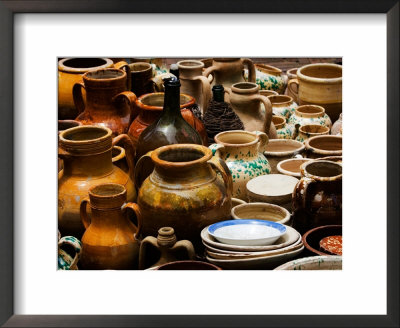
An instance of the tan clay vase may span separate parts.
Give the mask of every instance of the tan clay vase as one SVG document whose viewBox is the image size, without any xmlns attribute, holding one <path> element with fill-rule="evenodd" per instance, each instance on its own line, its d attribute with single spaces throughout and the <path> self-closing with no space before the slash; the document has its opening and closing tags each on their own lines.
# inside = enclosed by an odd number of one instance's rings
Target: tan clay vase
<svg viewBox="0 0 400 328">
<path fill-rule="evenodd" d="M 115 270 L 138 268 L 139 244 L 138 237 L 140 233 L 142 221 L 139 209 L 137 205 L 133 203 L 126 203 L 127 197 L 127 192 L 123 185 L 111 183 L 106 183 L 94 186 L 89 189 L 89 198 L 84 199 L 80 205 L 80 212 L 81 218 L 86 230 L 82 238 L 82 250 L 81 265 L 83 269 L 94 269 L 101 270 L 110 269 Z M 127 214 L 128 209 L 134 212 L 137 222 L 137 226 L 130 221 Z M 87 215 L 87 205 L 90 205 L 91 215 Z"/>
<path fill-rule="evenodd" d="M 334 224 L 342 224 L 342 165 L 338 162 L 322 161 L 309 161 L 302 165 L 301 170 L 301 179 L 298 183 L 293 193 L 293 227 L 302 234 L 309 230 L 318 226 Z"/>
<path fill-rule="evenodd" d="M 80 113 L 76 119 L 84 125 L 97 125 L 110 128 L 115 136 L 127 132 L 132 118 L 132 108 L 136 98 L 135 94 L 127 90 L 127 73 L 121 70 L 110 68 L 87 72 L 83 76 L 83 83 L 76 83 L 73 88 L 73 92 L 74 102 L 76 107 Z M 86 90 L 86 104 L 83 102 L 82 89 Z"/>
<path fill-rule="evenodd" d="M 330 118 L 332 122 L 336 121 L 342 111 L 342 66 L 340 65 L 327 63 L 320 63 L 316 64 L 305 65 L 297 70 L 297 79 L 293 79 L 289 81 L 288 86 L 289 90 L 298 97 L 299 103 L 300 105 L 311 104 L 319 105 L 325 108 L 326 112 Z"/>
<path fill-rule="evenodd" d="M 229 170 L 223 161 L 212 156 L 212 151 L 204 146 L 192 144 L 176 144 L 161 147 L 141 157 L 137 163 L 135 173 L 135 180 L 139 188 L 138 197 L 138 202 L 143 218 L 143 236 L 156 236 L 159 229 L 166 226 L 174 227 L 177 238 L 189 240 L 193 243 L 196 249 L 201 248 L 200 232 L 205 227 L 213 223 L 229 218 L 231 208 L 232 186 L 232 177 Z M 149 165 L 148 159 L 155 165 L 153 172 L 142 183 L 141 172 L 144 165 Z M 223 182 L 218 178 L 215 171 L 219 172 L 223 178 Z"/>
<path fill-rule="evenodd" d="M 305 148 L 304 144 L 300 142 L 294 140 L 282 139 L 278 139 L 274 140 L 270 140 L 266 148 L 264 153 L 268 160 L 271 166 L 271 173 L 279 173 L 277 170 L 277 165 L 280 161 L 294 157 L 302 154 Z"/>
<path fill-rule="evenodd" d="M 304 142 L 308 139 L 315 136 L 325 135 L 329 135 L 329 131 L 330 131 L 329 127 L 323 126 L 316 124 L 311 124 L 309 125 L 305 125 L 300 127 L 296 139 L 297 141 Z"/>
<path fill-rule="evenodd" d="M 154 92 L 154 83 L 152 79 L 153 77 L 153 68 L 151 64 L 144 62 L 129 63 L 131 82 L 131 86 L 130 90 L 137 96 L 135 97 L 140 97 L 141 95 Z"/>
<path fill-rule="evenodd" d="M 107 68 L 115 68 L 129 70 L 127 62 L 122 61 L 114 64 L 112 60 L 107 58 L 64 58 L 58 62 L 58 118 L 62 120 L 69 119 L 75 119 L 79 113 L 75 106 L 73 99 L 73 94 L 72 90 L 75 83 L 83 83 L 82 75 L 89 71 Z"/>
<path fill-rule="evenodd" d="M 204 116 L 204 114 L 210 101 L 212 97 L 211 90 L 211 85 L 207 77 L 203 76 L 202 72 L 204 65 L 201 61 L 193 60 L 184 60 L 177 63 L 179 70 L 179 77 L 181 84 L 181 93 L 187 94 L 195 98 L 195 100 L 199 107 Z"/>
<path fill-rule="evenodd" d="M 342 136 L 323 135 L 319 136 L 315 136 L 308 139 L 305 142 L 306 153 L 308 158 L 319 158 L 329 156 L 342 156 Z"/>
<path fill-rule="evenodd" d="M 139 269 L 145 269 L 149 267 L 157 267 L 166 263 L 182 260 L 195 260 L 196 256 L 193 244 L 188 240 L 183 240 L 177 241 L 175 234 L 174 229 L 170 227 L 164 227 L 159 229 L 157 238 L 148 235 L 141 243 L 139 257 Z M 151 257 L 150 254 L 151 248 L 159 252 L 156 257 Z"/>
<path fill-rule="evenodd" d="M 275 91 L 271 90 L 259 90 L 259 93 L 263 96 L 267 96 L 265 97 L 271 96 L 275 96 L 279 95 L 279 93 Z"/>
<path fill-rule="evenodd" d="M 229 93 L 229 100 L 232 108 L 239 117 L 243 123 L 246 131 L 258 131 L 265 132 L 270 139 L 277 138 L 275 127 L 272 123 L 272 109 L 271 104 L 268 98 L 259 94 L 259 86 L 254 83 L 246 82 L 242 82 L 233 84 L 231 88 L 226 88 L 226 92 Z M 263 109 L 261 106 L 263 103 Z"/>
<path fill-rule="evenodd" d="M 81 202 L 87 195 L 89 189 L 93 186 L 103 183 L 117 183 L 123 185 L 127 190 L 127 201 L 136 201 L 136 191 L 133 183 L 128 174 L 112 164 L 112 145 L 122 142 L 126 151 L 133 157 L 133 151 L 130 138 L 126 135 L 120 135 L 113 140 L 111 130 L 107 128 L 92 126 L 80 126 L 63 131 L 59 136 L 59 157 L 63 159 L 64 163 L 64 169 L 59 172 L 58 185 L 58 225 L 60 232 L 64 235 L 71 235 L 80 239 L 84 231 L 84 227 L 80 219 L 79 208 Z M 130 159 L 130 167 L 133 171 L 133 163 Z"/>
</svg>

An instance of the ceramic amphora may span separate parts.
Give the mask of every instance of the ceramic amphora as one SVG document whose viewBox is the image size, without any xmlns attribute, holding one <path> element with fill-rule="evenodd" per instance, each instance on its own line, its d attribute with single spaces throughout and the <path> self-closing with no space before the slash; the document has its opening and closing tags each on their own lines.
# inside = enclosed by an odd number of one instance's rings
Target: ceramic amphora
<svg viewBox="0 0 400 328">
<path fill-rule="evenodd" d="M 286 121 L 285 117 L 278 115 L 273 115 L 272 118 L 272 123 L 274 124 L 277 134 L 277 138 L 280 139 L 293 139 L 295 131 L 295 127 L 286 123 Z"/>
<path fill-rule="evenodd" d="M 58 224 L 60 232 L 64 235 L 71 235 L 80 239 L 85 230 L 80 218 L 79 207 L 82 200 L 87 197 L 88 191 L 91 187 L 105 182 L 122 184 L 127 189 L 127 201 L 136 201 L 136 191 L 133 183 L 128 174 L 112 164 L 112 146 L 121 142 L 128 154 L 127 158 L 130 165 L 130 169 L 133 170 L 133 150 L 130 138 L 126 135 L 120 135 L 113 139 L 111 130 L 107 128 L 95 126 L 81 126 L 66 130 L 60 133 L 59 138 L 59 157 L 63 159 L 64 165 L 63 170 L 59 172 L 58 183 Z"/>
<path fill-rule="evenodd" d="M 256 83 L 260 86 L 260 90 L 272 90 L 278 92 L 279 94 L 283 94 L 286 88 L 288 81 L 288 77 L 283 73 L 281 69 L 270 65 L 262 64 L 255 64 L 256 72 Z"/>
<path fill-rule="evenodd" d="M 271 173 L 271 168 L 266 157 L 262 154 L 268 142 L 268 138 L 266 134 L 258 131 L 252 132 L 238 130 L 234 130 L 219 133 L 215 137 L 216 144 L 209 146 L 215 156 L 224 160 L 229 169 L 232 174 L 233 184 L 233 197 L 247 201 L 246 188 L 247 182 L 251 179 L 258 176 Z"/>
<path fill-rule="evenodd" d="M 61 234 L 59 232 L 58 249 L 58 270 L 78 270 L 77 264 L 81 256 L 81 252 L 82 248 L 81 242 L 76 238 L 72 236 L 65 236 L 61 238 Z M 75 254 L 72 257 L 67 251 L 62 248 L 66 246 L 73 250 Z"/>
<path fill-rule="evenodd" d="M 315 105 L 302 105 L 298 106 L 288 120 L 288 124 L 295 126 L 297 129 L 301 126 L 312 124 L 316 124 L 328 127 L 329 129 L 332 125 L 331 121 L 329 117 L 325 112 L 325 110 L 323 107 Z"/>
<path fill-rule="evenodd" d="M 330 134 L 329 133 L 329 129 L 328 127 L 316 124 L 310 124 L 308 125 L 300 126 L 298 130 L 298 134 L 296 138 L 297 141 L 304 142 L 308 139 L 315 136 L 326 135 Z"/>
<path fill-rule="evenodd" d="M 110 269 L 114 270 L 129 269 L 134 269 L 138 267 L 139 245 L 138 237 L 140 233 L 142 221 L 139 208 L 136 204 L 127 202 L 127 191 L 123 185 L 111 183 L 104 183 L 90 188 L 88 192 L 89 197 L 81 201 L 80 208 L 80 215 L 86 230 L 82 238 L 82 243 L 83 247 L 82 252 L 81 263 L 82 269 L 94 269 L 101 270 Z M 132 211 L 137 221 L 136 226 L 128 217 L 128 210 Z M 91 215 L 87 215 L 87 205 L 90 205 Z"/>
<path fill-rule="evenodd" d="M 141 157 L 137 163 L 135 173 L 135 180 L 139 188 L 138 197 L 138 202 L 143 218 L 143 236 L 156 236 L 159 229 L 166 226 L 174 227 L 176 238 L 190 240 L 196 249 L 201 249 L 201 242 L 200 233 L 203 228 L 211 224 L 229 218 L 231 208 L 232 186 L 232 176 L 224 161 L 212 156 L 212 151 L 206 147 L 194 144 L 175 144 L 158 148 Z M 152 164 L 155 166 L 153 172 L 141 183 L 143 179 L 140 171 Z M 222 175 L 223 181 L 217 178 L 216 170 Z"/>
<path fill-rule="evenodd" d="M 270 100 L 272 107 L 272 111 L 274 115 L 279 115 L 284 117 L 288 120 L 295 111 L 298 106 L 293 100 L 290 96 L 282 95 L 276 95 L 278 96 L 271 95 L 273 96 L 268 96 L 269 101 Z"/>
</svg>

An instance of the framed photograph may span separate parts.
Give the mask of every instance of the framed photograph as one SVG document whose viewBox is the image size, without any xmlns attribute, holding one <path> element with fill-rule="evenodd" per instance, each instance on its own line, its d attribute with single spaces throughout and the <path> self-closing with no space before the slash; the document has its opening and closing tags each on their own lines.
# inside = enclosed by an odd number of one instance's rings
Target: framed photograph
<svg viewBox="0 0 400 328">
<path fill-rule="evenodd" d="M 292 1 L 258 3 L 254 1 L 185 3 L 181 1 L 156 2 L 95 1 L 91 2 L 61 1 L 0 1 L 0 56 L 4 73 L 0 75 L 1 143 L 4 152 L 0 159 L 1 176 L 0 203 L 0 254 L 3 261 L 0 276 L 0 323 L 6 327 L 55 326 L 97 327 L 114 326 L 164 326 L 193 327 L 198 326 L 295 327 L 354 326 L 395 327 L 399 325 L 398 253 L 399 139 L 399 97 L 397 91 L 399 83 L 399 1 L 351 1 L 340 3 L 333 1 L 299 3 Z M 56 140 L 58 60 L 71 57 L 144 58 L 202 58 L 225 57 L 255 58 L 333 58 L 343 64 L 343 109 L 345 113 L 344 132 L 343 230 L 345 251 L 342 270 L 320 271 L 225 270 L 217 272 L 168 271 L 63 271 L 56 268 L 57 203 Z"/>
</svg>

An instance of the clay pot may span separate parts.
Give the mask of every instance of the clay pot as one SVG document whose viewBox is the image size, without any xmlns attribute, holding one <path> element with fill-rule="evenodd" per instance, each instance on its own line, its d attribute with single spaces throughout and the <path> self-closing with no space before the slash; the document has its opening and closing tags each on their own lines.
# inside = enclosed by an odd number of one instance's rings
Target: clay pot
<svg viewBox="0 0 400 328">
<path fill-rule="evenodd" d="M 78 239 L 72 236 L 65 236 L 61 238 L 61 234 L 59 232 L 58 249 L 58 270 L 78 270 L 77 264 L 81 256 L 82 245 Z M 68 250 L 73 250 L 74 254 L 75 255 L 71 256 L 68 251 L 62 248 L 68 248 Z"/>
<path fill-rule="evenodd" d="M 216 144 L 209 146 L 215 156 L 224 160 L 229 169 L 232 174 L 233 184 L 233 197 L 247 201 L 246 188 L 246 183 L 251 179 L 258 176 L 270 173 L 271 169 L 267 159 L 263 154 L 265 147 L 268 142 L 268 138 L 266 134 L 262 132 L 250 132 L 239 130 L 234 130 L 219 133 L 215 137 Z"/>
<path fill-rule="evenodd" d="M 76 119 L 84 125 L 97 125 L 110 128 L 115 136 L 127 132 L 132 116 L 132 108 L 135 101 L 136 97 L 133 93 L 127 90 L 127 74 L 122 70 L 110 68 L 87 72 L 83 76 L 83 83 L 76 83 L 73 88 L 74 103 L 80 114 Z M 86 106 L 83 100 L 82 89 L 86 90 Z"/>
<path fill-rule="evenodd" d="M 157 270 L 222 270 L 222 269 L 210 263 L 198 261 L 175 261 L 177 262 L 173 262 L 162 265 L 159 267 L 155 269 Z"/>
<path fill-rule="evenodd" d="M 231 88 L 227 88 L 226 91 L 229 95 L 229 101 L 232 107 L 232 108 L 242 121 L 246 131 L 258 131 L 265 132 L 271 138 L 276 138 L 275 126 L 271 126 L 272 114 L 272 109 L 271 104 L 268 98 L 260 95 L 259 92 L 259 86 L 254 83 L 246 82 L 242 82 L 240 83 L 233 84 Z M 264 109 L 260 108 L 262 103 L 264 105 Z"/>
<path fill-rule="evenodd" d="M 233 219 L 254 219 L 271 221 L 276 222 L 287 225 L 290 223 L 291 215 L 288 210 L 283 207 L 276 205 L 267 203 L 259 202 L 260 203 L 254 202 L 256 203 L 251 203 L 240 205 L 233 207 L 231 211 L 231 215 Z"/>
<path fill-rule="evenodd" d="M 326 256 L 328 255 L 332 256 L 333 254 L 329 253 L 320 249 L 320 241 L 324 238 L 330 236 L 342 236 L 342 225 L 324 225 L 326 226 L 321 226 L 310 230 L 305 233 L 302 238 L 303 243 L 307 251 L 312 255 Z"/>
<path fill-rule="evenodd" d="M 113 67 L 127 70 L 127 63 L 123 61 L 114 64 L 112 60 L 107 58 L 64 58 L 58 62 L 58 118 L 62 120 L 71 119 L 75 119 L 79 113 L 75 106 L 73 99 L 73 94 L 72 90 L 75 83 L 83 83 L 82 75 L 89 71 Z"/>
<path fill-rule="evenodd" d="M 303 105 L 297 107 L 294 112 L 288 120 L 288 124 L 295 126 L 297 129 L 301 126 L 313 124 L 316 124 L 328 127 L 330 129 L 332 124 L 329 116 L 325 113 L 325 109 L 323 107 L 314 105 Z"/>
<path fill-rule="evenodd" d="M 277 170 L 282 174 L 289 175 L 298 178 L 302 177 L 301 176 L 301 171 L 300 169 L 301 165 L 308 161 L 312 160 L 310 159 L 304 158 L 292 158 L 280 161 L 277 165 Z"/>
<path fill-rule="evenodd" d="M 288 80 L 297 79 L 297 72 L 298 68 L 294 68 L 287 70 L 286 73 L 288 77 Z M 298 95 L 293 93 L 289 88 L 287 85 L 285 92 L 285 95 L 291 96 L 293 100 L 297 103 L 298 103 Z"/>
<path fill-rule="evenodd" d="M 342 136 L 323 135 L 317 136 L 309 138 L 305 142 L 306 153 L 308 158 L 317 158 L 329 156 L 342 156 Z"/>
<path fill-rule="evenodd" d="M 305 65 L 297 70 L 297 79 L 293 79 L 289 81 L 288 86 L 289 90 L 294 94 L 298 96 L 299 103 L 300 105 L 309 104 L 314 104 L 323 106 L 332 121 L 336 121 L 342 111 L 342 65 L 323 63 L 315 64 Z"/>
<path fill-rule="evenodd" d="M 137 237 L 140 233 L 142 221 L 139 209 L 137 205 L 131 202 L 126 203 L 127 197 L 127 192 L 123 185 L 111 183 L 99 184 L 89 189 L 89 199 L 84 199 L 80 205 L 80 212 L 81 218 L 86 230 L 82 238 L 82 242 L 83 248 L 82 252 L 81 265 L 83 269 L 95 269 L 99 270 L 110 269 L 116 270 L 137 268 L 139 251 L 139 244 Z M 128 218 L 128 209 L 133 211 L 136 217 L 137 222 L 137 226 L 132 223 Z M 90 205 L 91 212 L 91 216 L 89 217 L 86 210 L 87 205 Z"/>
<path fill-rule="evenodd" d="M 194 97 L 203 115 L 207 109 L 208 104 L 212 97 L 211 90 L 211 86 L 208 78 L 202 75 L 202 71 L 205 65 L 200 61 L 194 60 L 184 60 L 177 63 L 179 70 L 179 77 L 181 84 L 181 92 L 190 96 Z"/>
<path fill-rule="evenodd" d="M 195 260 L 196 257 L 194 248 L 191 242 L 187 240 L 183 240 L 177 241 L 175 234 L 174 229 L 170 227 L 164 227 L 159 229 L 157 238 L 150 236 L 146 237 L 141 243 L 139 257 L 139 269 L 145 269 L 149 267 L 156 267 L 171 262 L 179 260 Z M 152 247 L 158 253 L 156 257 L 151 258 L 150 252 Z"/>
<path fill-rule="evenodd" d="M 302 142 L 314 136 L 327 135 L 329 135 L 329 128 L 325 126 L 313 124 L 308 125 L 300 126 L 298 136 L 297 134 L 296 140 Z"/>
<path fill-rule="evenodd" d="M 164 103 L 164 93 L 161 92 L 157 93 L 152 93 L 144 95 L 138 98 L 135 104 L 138 109 L 139 114 L 132 123 L 129 128 L 128 135 L 131 137 L 134 147 L 136 147 L 139 137 L 143 130 L 156 121 L 160 116 L 162 112 Z M 207 134 L 203 123 L 194 115 L 190 109 L 195 105 L 195 99 L 188 95 L 180 93 L 181 112 L 183 117 L 200 135 L 204 145 L 208 144 Z"/>
<path fill-rule="evenodd" d="M 137 163 L 135 173 L 135 180 L 139 188 L 138 197 L 138 204 L 141 210 L 143 218 L 143 232 L 144 236 L 150 235 L 155 236 L 160 228 L 167 226 L 173 226 L 178 239 L 186 239 L 191 241 L 197 249 L 201 248 L 200 232 L 206 226 L 223 220 L 229 217 L 231 208 L 232 184 L 232 178 L 229 170 L 223 161 L 212 156 L 212 151 L 206 147 L 194 144 L 175 144 L 161 147 L 142 156 Z M 154 171 L 142 182 L 141 171 L 150 165 L 149 160 L 154 164 Z M 223 176 L 223 182 L 216 178 L 216 170 Z"/>
<path fill-rule="evenodd" d="M 272 123 L 274 124 L 277 134 L 277 139 L 293 139 L 295 131 L 295 127 L 291 125 L 286 124 L 286 120 L 284 116 L 273 115 L 272 118 Z"/>
<path fill-rule="evenodd" d="M 283 94 L 286 88 L 288 81 L 288 77 L 278 68 L 270 65 L 262 64 L 255 64 L 256 70 L 256 83 L 260 86 L 260 90 L 272 90 L 278 92 L 279 94 Z"/>
<path fill-rule="evenodd" d="M 304 151 L 305 147 L 303 143 L 294 140 L 282 139 L 277 139 L 275 140 L 270 140 L 266 148 L 264 153 L 268 160 L 270 164 L 271 168 L 271 173 L 278 173 L 277 169 L 277 165 L 280 161 L 294 157 L 300 154 Z"/>
<path fill-rule="evenodd" d="M 154 92 L 154 83 L 152 79 L 153 77 L 153 68 L 151 64 L 144 62 L 137 62 L 135 63 L 129 64 L 131 80 L 131 86 L 130 90 L 138 97 L 142 96 L 141 95 Z"/>
<path fill-rule="evenodd" d="M 320 160 L 322 161 L 311 161 L 303 164 L 301 168 L 301 179 L 297 185 L 293 193 L 293 227 L 301 233 L 303 233 L 315 227 L 333 224 L 342 224 L 342 164 L 333 162 Z"/>
<path fill-rule="evenodd" d="M 59 138 L 59 157 L 63 159 L 64 163 L 64 169 L 59 173 L 58 184 L 58 223 L 59 229 L 63 235 L 70 235 L 80 238 L 84 232 L 84 227 L 81 221 L 79 210 L 80 203 L 87 195 L 88 191 L 92 186 L 107 182 L 122 184 L 127 190 L 127 197 L 128 201 L 134 201 L 136 198 L 136 192 L 133 183 L 128 174 L 112 164 L 112 145 L 123 141 L 125 150 L 133 157 L 133 151 L 130 139 L 127 135 L 121 135 L 113 139 L 111 130 L 107 128 L 91 126 L 81 126 L 66 130 L 60 133 Z M 132 161 L 129 161 L 131 170 L 133 170 Z"/>
<path fill-rule="evenodd" d="M 70 128 L 75 127 L 82 125 L 80 122 L 73 120 L 58 120 L 58 134 L 63 131 Z M 63 168 L 63 163 L 62 159 L 58 158 L 58 172 L 60 172 Z"/>
<path fill-rule="evenodd" d="M 340 113 L 338 120 L 332 125 L 331 132 L 332 135 L 342 135 L 342 113 Z"/>
<path fill-rule="evenodd" d="M 284 95 L 280 95 L 276 96 L 267 96 L 270 101 L 272 106 L 272 110 L 274 115 L 279 115 L 284 117 L 288 120 L 292 114 L 294 114 L 296 108 L 298 107 L 291 97 Z"/>
</svg>

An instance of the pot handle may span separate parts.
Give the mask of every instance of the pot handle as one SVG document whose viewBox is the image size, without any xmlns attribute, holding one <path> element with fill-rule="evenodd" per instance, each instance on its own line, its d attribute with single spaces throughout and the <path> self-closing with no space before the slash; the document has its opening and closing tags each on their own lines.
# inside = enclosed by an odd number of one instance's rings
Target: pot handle
<svg viewBox="0 0 400 328">
<path fill-rule="evenodd" d="M 248 82 L 252 82 L 255 83 L 256 79 L 256 73 L 255 66 L 252 60 L 248 58 L 243 58 L 242 60 L 243 64 L 244 64 L 247 66 L 248 70 Z"/>
<path fill-rule="evenodd" d="M 226 188 L 228 198 L 230 199 L 232 198 L 233 188 L 232 174 L 226 164 L 222 159 L 217 156 L 213 156 L 208 162 L 212 167 L 213 169 L 221 174 Z"/>
<path fill-rule="evenodd" d="M 296 97 L 297 99 L 299 95 L 298 93 L 299 85 L 298 79 L 293 79 L 289 80 L 287 87 Z M 296 88 L 295 86 L 296 84 Z"/>
<path fill-rule="evenodd" d="M 202 114 L 204 115 L 207 109 L 209 102 L 211 99 L 211 86 L 209 81 L 207 77 L 200 75 L 195 77 L 194 76 L 193 80 L 201 81 L 202 87 L 202 96 L 203 112 Z"/>
<path fill-rule="evenodd" d="M 136 166 L 134 174 L 134 183 L 137 190 L 139 190 L 139 189 L 144 181 L 148 176 L 148 175 L 144 176 L 146 177 L 140 176 L 140 171 L 142 171 L 146 166 L 145 167 L 146 162 L 150 164 L 150 162 L 153 169 L 154 165 L 151 159 L 151 157 L 152 151 L 149 151 L 148 153 L 140 157 L 138 161 L 136 162 Z M 147 166 L 147 168 L 150 168 L 150 166 Z"/>
<path fill-rule="evenodd" d="M 145 265 L 145 260 L 146 256 L 145 256 L 148 244 L 152 246 L 157 249 L 159 248 L 157 241 L 157 238 L 156 238 L 152 236 L 148 236 L 144 238 L 140 244 L 139 257 L 139 263 L 138 268 L 139 270 L 143 270 L 146 268 Z"/>
<path fill-rule="evenodd" d="M 271 139 L 278 137 L 276 136 L 272 136 L 269 134 L 270 132 L 272 121 L 272 105 L 268 97 L 258 94 L 254 95 L 254 98 L 257 99 L 263 103 L 265 109 L 265 113 L 264 132 L 268 135 L 269 135 Z"/>
<path fill-rule="evenodd" d="M 126 213 L 127 210 L 130 209 L 134 212 L 137 220 L 137 225 L 136 227 L 134 223 L 131 223 L 135 226 L 136 230 L 136 234 L 135 232 L 134 237 L 136 239 L 138 239 L 142 229 L 142 218 L 140 210 L 137 204 L 129 202 L 123 205 L 122 210 Z"/>
<path fill-rule="evenodd" d="M 72 90 L 73 96 L 74 105 L 78 111 L 78 115 L 82 113 L 85 109 L 85 104 L 83 99 L 82 90 L 83 89 L 85 89 L 85 87 L 83 83 L 81 82 L 77 82 L 79 83 L 75 83 Z"/>
<path fill-rule="evenodd" d="M 177 241 L 173 247 L 170 249 L 173 251 L 183 249 L 181 250 L 185 250 L 189 260 L 195 260 L 196 256 L 195 252 L 194 247 L 191 241 L 187 240 L 179 240 L 181 241 Z"/>
<path fill-rule="evenodd" d="M 83 224 L 86 230 L 90 225 L 91 223 L 91 220 L 87 213 L 86 208 L 87 208 L 87 204 L 90 204 L 88 197 L 81 201 L 80 208 L 80 216 Z"/>
<path fill-rule="evenodd" d="M 301 208 L 306 208 L 307 196 L 307 191 L 310 185 L 315 182 L 312 178 L 302 177 L 295 187 L 292 194 L 292 204 L 293 212 Z"/>
<path fill-rule="evenodd" d="M 213 65 L 207 68 L 203 71 L 202 75 L 208 79 L 208 76 L 211 75 L 213 76 L 213 78 L 210 83 L 214 80 L 214 71 L 216 71 L 216 66 Z"/>
<path fill-rule="evenodd" d="M 124 70 L 126 72 L 127 76 L 127 90 L 130 91 L 131 89 L 131 70 L 128 63 L 124 61 L 120 61 L 120 62 L 114 64 L 114 67 L 118 69 Z"/>
<path fill-rule="evenodd" d="M 209 146 L 209 150 L 210 148 L 212 151 L 212 155 L 215 156 L 216 156 L 222 159 L 223 157 L 223 153 L 225 149 L 224 145 L 215 143 Z"/>
<path fill-rule="evenodd" d="M 80 258 L 81 254 L 82 246 L 80 241 L 76 238 L 72 236 L 64 236 L 59 240 L 58 245 L 60 247 L 63 245 L 68 245 L 72 246 L 75 252 L 75 255 L 73 260 L 70 266 L 70 268 L 76 266 L 76 265 Z"/>
<path fill-rule="evenodd" d="M 129 103 L 130 111 L 131 113 L 130 122 L 137 116 L 139 112 L 137 107 L 136 105 L 137 97 L 133 92 L 129 91 L 124 91 L 112 97 L 112 101 L 115 105 L 116 104 L 120 101 L 125 100 Z"/>
<path fill-rule="evenodd" d="M 126 157 L 129 169 L 129 176 L 132 177 L 135 169 L 134 162 L 135 151 L 132 140 L 130 138 L 127 134 L 121 134 L 113 138 L 112 142 L 112 146 L 114 146 L 120 143 L 121 143 L 126 152 Z"/>
<path fill-rule="evenodd" d="M 262 153 L 264 152 L 267 145 L 269 141 L 269 139 L 266 133 L 259 131 L 253 131 L 254 134 L 259 137 L 259 142 L 258 151 Z"/>
</svg>

